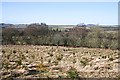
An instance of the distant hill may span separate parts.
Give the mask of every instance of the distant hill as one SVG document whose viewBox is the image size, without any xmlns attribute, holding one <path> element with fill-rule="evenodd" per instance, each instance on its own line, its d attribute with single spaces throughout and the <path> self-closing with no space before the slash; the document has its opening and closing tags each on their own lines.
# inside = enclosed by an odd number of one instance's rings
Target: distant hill
<svg viewBox="0 0 120 80">
<path fill-rule="evenodd" d="M 14 25 L 12 24 L 10 24 L 0 23 L 0 28 L 10 27 Z"/>
<path fill-rule="evenodd" d="M 0 23 L 0 28 L 12 27 L 19 28 L 26 28 L 27 26 L 27 24 L 10 24 Z"/>
<path fill-rule="evenodd" d="M 19 28 L 25 28 L 30 24 L 10 24 L 0 23 L 0 28 L 12 27 Z M 78 25 L 48 25 L 49 27 L 56 28 L 72 28 L 77 26 Z M 116 29 L 114 30 L 118 29 L 118 26 L 116 25 L 99 25 L 101 27 L 107 30 L 109 29 L 113 30 Z M 89 28 L 90 27 L 94 27 L 98 25 L 93 24 L 85 24 L 84 23 L 85 27 Z M 80 26 L 81 25 L 78 26 L 79 28 Z"/>
</svg>

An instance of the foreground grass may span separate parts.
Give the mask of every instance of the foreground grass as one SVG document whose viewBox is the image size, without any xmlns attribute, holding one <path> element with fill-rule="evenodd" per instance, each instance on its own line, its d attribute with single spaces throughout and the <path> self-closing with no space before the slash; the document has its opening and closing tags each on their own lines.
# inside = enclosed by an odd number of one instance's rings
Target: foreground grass
<svg viewBox="0 0 120 80">
<path fill-rule="evenodd" d="M 2 66 L 0 74 L 2 74 L 1 79 L 7 79 L 12 77 L 17 78 L 31 78 L 35 77 L 40 78 L 76 78 L 81 77 L 91 78 L 95 77 L 98 78 L 102 77 L 115 78 L 119 76 L 118 73 L 118 62 L 119 64 L 118 58 L 119 60 L 118 54 L 118 50 L 103 49 L 95 48 L 74 48 L 70 47 L 52 46 L 43 46 L 25 45 L 3 45 L 2 48 Z"/>
</svg>

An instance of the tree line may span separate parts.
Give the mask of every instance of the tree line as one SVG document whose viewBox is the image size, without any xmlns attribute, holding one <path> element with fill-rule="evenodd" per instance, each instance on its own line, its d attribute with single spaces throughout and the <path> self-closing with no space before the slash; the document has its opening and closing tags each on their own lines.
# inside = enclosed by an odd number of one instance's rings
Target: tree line
<svg viewBox="0 0 120 80">
<path fill-rule="evenodd" d="M 78 27 L 78 26 L 71 28 L 63 30 L 61 30 L 58 28 L 54 29 L 51 27 L 50 27 L 44 23 L 38 24 L 34 23 L 29 25 L 25 28 L 16 28 L 13 26 L 8 27 L 4 28 L 2 28 L 2 44 L 5 45 L 11 44 L 16 45 L 40 45 L 57 46 L 66 46 L 77 47 L 81 47 L 98 48 L 103 48 L 118 49 L 118 35 L 117 31 L 115 32 L 109 32 L 105 31 L 100 27 L 96 26 L 89 29 L 87 29 L 84 27 Z"/>
</svg>

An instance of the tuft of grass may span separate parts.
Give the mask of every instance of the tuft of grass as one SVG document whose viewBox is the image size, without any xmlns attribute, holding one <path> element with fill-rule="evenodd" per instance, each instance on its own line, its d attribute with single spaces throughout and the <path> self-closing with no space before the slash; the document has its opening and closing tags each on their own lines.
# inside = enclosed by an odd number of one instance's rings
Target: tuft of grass
<svg viewBox="0 0 120 80">
<path fill-rule="evenodd" d="M 18 60 L 17 62 L 16 60 L 17 65 L 22 65 L 22 60 Z"/>
<path fill-rule="evenodd" d="M 2 53 L 5 53 L 5 50 L 2 50 Z"/>
<path fill-rule="evenodd" d="M 58 61 L 62 60 L 63 56 L 62 54 L 58 54 L 60 55 L 56 56 Z"/>
<path fill-rule="evenodd" d="M 103 56 L 101 57 L 105 59 L 106 57 L 107 56 Z"/>
<path fill-rule="evenodd" d="M 26 53 L 28 53 L 28 50 L 26 50 Z"/>
<path fill-rule="evenodd" d="M 72 67 L 67 71 L 67 74 L 70 79 L 71 78 L 79 78 L 79 75 L 76 69 Z"/>
<path fill-rule="evenodd" d="M 87 61 L 83 60 L 81 60 L 80 63 L 84 66 L 86 66 L 88 64 Z"/>
<path fill-rule="evenodd" d="M 49 58 L 48 63 L 51 63 L 51 60 Z"/>
<path fill-rule="evenodd" d="M 51 63 L 54 63 L 54 65 L 58 65 L 58 61 L 54 61 Z"/>
<path fill-rule="evenodd" d="M 13 50 L 14 55 L 16 53 L 18 52 L 15 50 Z"/>
<path fill-rule="evenodd" d="M 42 64 L 39 64 L 35 67 L 37 67 L 37 70 L 44 72 L 48 71 L 48 70 L 47 66 L 46 66 Z"/>
<path fill-rule="evenodd" d="M 73 63 L 76 63 L 76 61 L 77 60 L 73 59 Z"/>
<path fill-rule="evenodd" d="M 115 60 L 113 58 L 109 58 L 110 62 L 111 61 Z"/>
</svg>

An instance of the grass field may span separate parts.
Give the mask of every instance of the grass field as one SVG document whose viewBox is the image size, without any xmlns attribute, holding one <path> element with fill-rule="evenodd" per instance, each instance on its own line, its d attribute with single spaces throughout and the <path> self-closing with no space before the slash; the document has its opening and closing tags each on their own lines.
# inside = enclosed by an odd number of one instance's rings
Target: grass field
<svg viewBox="0 0 120 80">
<path fill-rule="evenodd" d="M 83 47 L 77 48 L 68 47 L 56 46 L 43 46 L 25 45 L 3 45 L 2 48 L 2 67 L 0 71 L 1 77 L 1 79 L 18 78 L 31 78 L 35 77 L 44 78 L 70 78 L 81 77 L 82 78 L 87 77 L 85 78 L 104 77 L 115 78 L 119 76 L 118 73 L 118 62 L 119 64 L 118 57 L 118 50 L 103 49 L 95 48 L 81 48 Z"/>
</svg>

